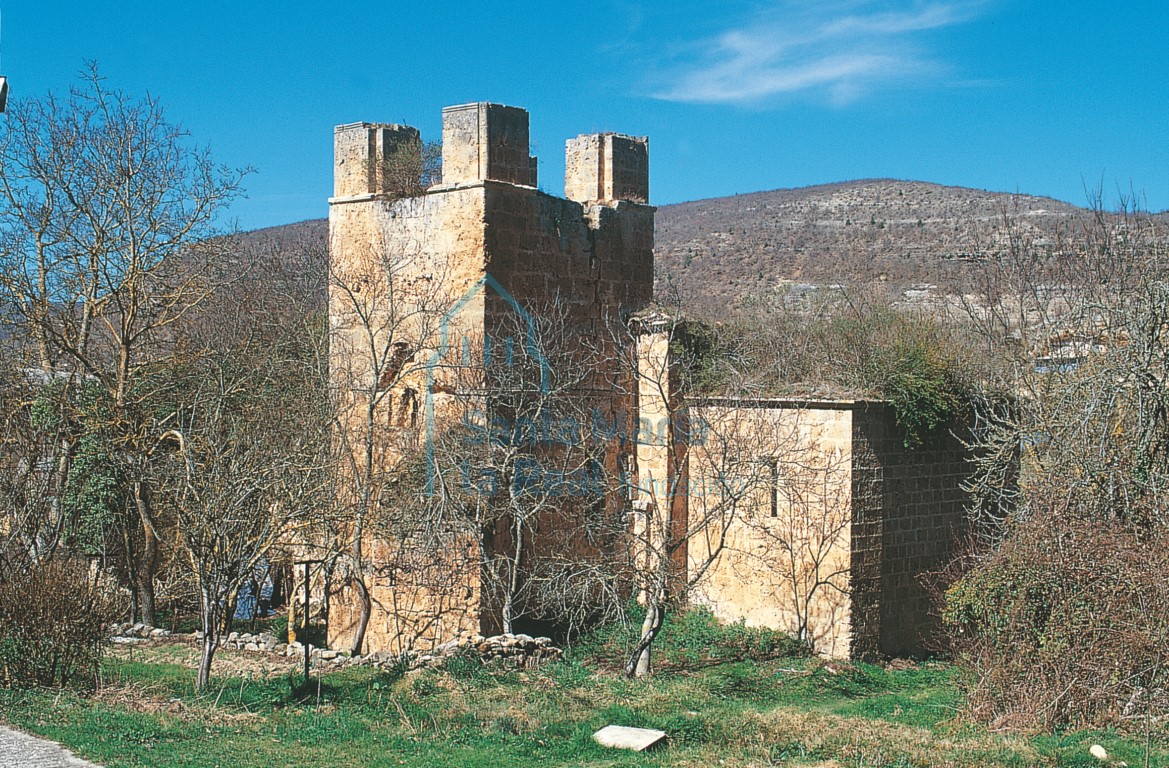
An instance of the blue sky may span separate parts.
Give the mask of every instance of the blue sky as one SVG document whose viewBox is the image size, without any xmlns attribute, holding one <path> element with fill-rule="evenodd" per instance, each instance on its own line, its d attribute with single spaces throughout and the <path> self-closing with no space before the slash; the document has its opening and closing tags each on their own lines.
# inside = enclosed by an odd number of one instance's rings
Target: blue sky
<svg viewBox="0 0 1169 768">
<path fill-rule="evenodd" d="M 13 98 L 66 89 L 87 58 L 96 60 L 113 87 L 159 96 L 171 119 L 184 125 L 224 163 L 257 168 L 233 213 L 245 229 L 324 216 L 331 185 L 331 126 L 359 120 L 408 123 L 438 140 L 442 106 L 485 99 L 530 110 L 534 152 L 540 157 L 541 187 L 562 193 L 564 140 L 579 133 L 610 130 L 651 136 L 651 198 L 658 204 L 761 190 L 873 177 L 892 177 L 1051 196 L 1082 205 L 1096 188 L 1112 203 L 1131 190 L 1151 210 L 1169 209 L 1169 2 L 1134 0 L 1122 3 L 1074 0 L 789 0 L 525 2 L 221 2 L 0 0 L 3 25 L 0 70 L 9 77 Z"/>
</svg>

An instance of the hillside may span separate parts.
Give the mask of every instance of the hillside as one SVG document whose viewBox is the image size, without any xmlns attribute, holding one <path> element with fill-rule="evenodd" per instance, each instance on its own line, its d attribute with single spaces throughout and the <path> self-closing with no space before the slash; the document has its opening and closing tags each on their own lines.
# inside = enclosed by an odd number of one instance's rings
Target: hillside
<svg viewBox="0 0 1169 768">
<path fill-rule="evenodd" d="M 771 290 L 785 281 L 849 284 L 880 279 L 901 287 L 924 282 L 953 287 L 971 258 L 1004 241 L 1004 216 L 1009 216 L 1037 238 L 1053 238 L 1059 230 L 1088 213 L 1083 209 L 1048 198 L 1005 194 L 912 181 L 866 180 L 794 189 L 770 191 L 663 206 L 657 217 L 657 274 L 659 295 L 672 284 L 687 305 L 708 310 L 723 307 L 749 295 Z"/>
<path fill-rule="evenodd" d="M 786 282 L 853 284 L 880 280 L 902 289 L 918 283 L 930 283 L 948 290 L 959 285 L 972 257 L 1005 243 L 1004 216 L 1038 239 L 1052 239 L 1090 214 L 1087 210 L 1049 198 L 999 193 L 921 182 L 884 179 L 847 182 L 709 199 L 659 207 L 657 222 L 657 288 L 659 297 L 676 290 L 685 305 L 696 311 L 718 311 L 744 297 L 772 290 Z M 254 240 L 287 246 L 294 243 L 321 250 L 326 240 L 326 221 L 314 220 L 248 233 Z"/>
</svg>

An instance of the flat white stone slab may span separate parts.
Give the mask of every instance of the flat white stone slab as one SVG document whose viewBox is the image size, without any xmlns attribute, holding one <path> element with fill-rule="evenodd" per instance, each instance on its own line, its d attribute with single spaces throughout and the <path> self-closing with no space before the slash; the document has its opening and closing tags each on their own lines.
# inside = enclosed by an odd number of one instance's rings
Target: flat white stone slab
<svg viewBox="0 0 1169 768">
<path fill-rule="evenodd" d="M 609 725 L 593 734 L 593 739 L 599 744 L 606 747 L 632 750 L 639 752 L 644 751 L 664 741 L 667 736 L 665 732 L 658 730 Z"/>
</svg>

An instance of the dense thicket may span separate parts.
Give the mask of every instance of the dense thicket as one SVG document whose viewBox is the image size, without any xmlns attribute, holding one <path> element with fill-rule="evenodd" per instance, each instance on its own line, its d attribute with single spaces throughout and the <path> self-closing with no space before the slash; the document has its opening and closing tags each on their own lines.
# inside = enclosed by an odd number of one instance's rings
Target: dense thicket
<svg viewBox="0 0 1169 768">
<path fill-rule="evenodd" d="M 971 292 L 970 315 L 981 353 L 995 360 L 991 385 L 1012 397 L 1009 408 L 985 398 L 979 412 L 981 461 L 972 487 L 981 534 L 973 568 L 948 591 L 945 610 L 959 660 L 970 670 L 971 711 L 981 717 L 1024 725 L 1101 724 L 1125 718 L 1160 718 L 1168 709 L 1162 693 L 1167 609 L 1165 544 L 1169 535 L 1169 391 L 1165 387 L 1169 356 L 1169 247 L 1155 220 L 1142 215 L 1101 215 L 1057 241 L 1035 241 L 1018 230 L 1009 247 L 985 263 Z"/>
<path fill-rule="evenodd" d="M 84 562 L 55 558 L 38 562 L 27 568 L 0 573 L 0 687 L 61 686 L 68 685 L 93 686 L 97 681 L 98 667 L 105 641 L 104 626 L 118 610 L 108 586 L 98 582 L 99 573 L 88 568 Z"/>
<path fill-rule="evenodd" d="M 684 365 L 686 384 L 695 393 L 711 395 L 882 399 L 892 403 L 908 444 L 918 445 L 933 432 L 949 428 L 970 411 L 970 402 L 979 393 L 989 361 L 972 354 L 969 328 L 951 317 L 893 308 L 887 295 L 878 290 L 848 291 L 836 286 L 794 295 L 784 293 L 755 298 L 729 321 L 716 325 L 695 321 L 686 322 L 675 337 L 674 354 Z"/>
</svg>

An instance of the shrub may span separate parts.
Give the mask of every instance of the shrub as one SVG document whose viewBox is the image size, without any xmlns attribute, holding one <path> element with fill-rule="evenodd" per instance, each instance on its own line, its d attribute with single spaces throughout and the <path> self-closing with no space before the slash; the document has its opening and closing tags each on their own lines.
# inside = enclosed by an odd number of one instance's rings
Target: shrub
<svg viewBox="0 0 1169 768">
<path fill-rule="evenodd" d="M 862 305 L 851 314 L 847 313 L 834 318 L 825 330 L 829 359 L 836 360 L 834 375 L 846 384 L 876 393 L 893 406 L 898 424 L 903 430 L 905 448 L 917 448 L 954 421 L 970 396 L 970 380 L 975 364 L 964 356 L 957 330 L 932 319 L 901 313 L 888 308 Z"/>
<path fill-rule="evenodd" d="M 682 321 L 675 327 L 670 346 L 670 353 L 677 363 L 685 390 L 706 394 L 717 393 L 724 384 L 729 371 L 728 366 L 735 354 L 730 342 L 729 331 L 698 320 L 687 319 Z"/>
<path fill-rule="evenodd" d="M 758 627 L 749 627 L 741 622 L 726 623 L 720 622 L 706 606 L 697 606 L 673 615 L 672 625 L 665 628 L 659 651 L 663 658 L 680 666 L 699 665 L 707 661 L 755 661 L 794 656 L 803 656 L 809 653 L 807 646 L 784 632 Z"/>
<path fill-rule="evenodd" d="M 698 669 L 716 664 L 811 655 L 808 646 L 784 632 L 764 628 L 748 627 L 741 623 L 722 623 L 706 606 L 696 606 L 688 609 L 668 611 L 660 635 L 653 647 L 655 669 Z M 571 656 L 607 667 L 615 667 L 623 663 L 638 637 L 641 626 L 636 622 L 614 622 L 587 635 L 572 649 Z M 629 612 L 634 615 L 645 609 L 631 605 Z"/>
<path fill-rule="evenodd" d="M 91 580 L 83 564 L 60 560 L 49 560 L 13 574 L 0 575 L 0 687 L 13 687 L 89 685 L 94 683 L 105 641 L 103 625 L 113 617 L 113 602 L 107 592 Z"/>
<path fill-rule="evenodd" d="M 704 361 L 699 370 L 714 373 L 702 379 L 709 389 L 716 388 L 738 394 L 781 393 L 813 394 L 822 397 L 864 396 L 884 399 L 892 405 L 907 448 L 920 448 L 961 418 L 993 364 L 977 355 L 966 328 L 926 315 L 889 308 L 890 296 L 862 292 L 853 296 L 831 291 L 827 294 L 804 293 L 799 301 L 761 299 L 746 306 L 744 315 L 726 325 L 703 328 L 705 336 L 691 331 L 684 349 L 699 349 L 703 354 L 679 354 L 679 360 Z"/>
<path fill-rule="evenodd" d="M 966 668 L 969 706 L 975 718 L 1005 725 L 1042 729 L 1063 725 L 1112 725 L 1124 719 L 1163 715 L 1169 707 L 1164 700 L 1169 644 L 1169 552 L 1165 535 L 1140 534 L 1118 524 L 1072 518 L 1065 515 L 1047 514 L 1019 524 L 997 550 L 948 589 L 943 614 L 959 662 Z"/>
<path fill-rule="evenodd" d="M 959 389 L 953 381 L 948 362 L 944 360 L 939 350 L 921 342 L 916 341 L 894 346 L 882 373 L 881 390 L 895 410 L 897 422 L 905 431 L 904 444 L 907 449 L 921 446 L 926 437 L 952 422 L 960 411 L 962 399 Z"/>
</svg>

